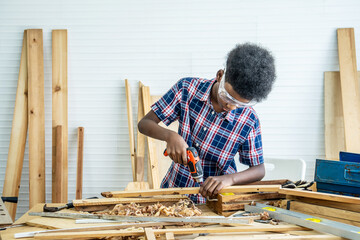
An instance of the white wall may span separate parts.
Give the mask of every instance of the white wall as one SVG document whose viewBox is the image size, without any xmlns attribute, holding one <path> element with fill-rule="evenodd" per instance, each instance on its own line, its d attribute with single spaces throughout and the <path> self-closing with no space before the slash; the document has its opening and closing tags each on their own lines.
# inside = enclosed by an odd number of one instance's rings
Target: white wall
<svg viewBox="0 0 360 240">
<path fill-rule="evenodd" d="M 51 198 L 51 29 L 68 29 L 69 65 L 69 199 L 74 199 L 76 163 L 76 127 L 85 126 L 84 181 L 84 197 L 96 196 L 102 191 L 122 189 L 131 179 L 131 172 L 124 86 L 124 79 L 128 78 L 132 86 L 134 113 L 137 105 L 137 85 L 139 80 L 151 87 L 151 94 L 162 94 L 181 77 L 190 76 L 212 78 L 223 65 L 226 54 L 235 44 L 248 41 L 259 43 L 273 51 L 276 58 L 278 78 L 274 89 L 267 101 L 256 106 L 262 125 L 265 157 L 300 157 L 308 162 L 307 178 L 312 180 L 315 158 L 324 157 L 323 71 L 338 70 L 336 29 L 342 27 L 355 27 L 355 39 L 359 44 L 360 22 L 360 2 L 355 0 L 290 1 L 284 0 L 230 1 L 200 0 L 167 1 L 163 0 L 147 1 L 122 1 L 110 0 L 94 1 L 0 0 L 0 192 L 3 185 L 15 98 L 23 32 L 26 28 L 43 28 L 44 34 L 45 99 L 46 123 L 47 201 Z M 26 149 L 18 215 L 26 210 L 28 205 L 28 149 Z"/>
</svg>

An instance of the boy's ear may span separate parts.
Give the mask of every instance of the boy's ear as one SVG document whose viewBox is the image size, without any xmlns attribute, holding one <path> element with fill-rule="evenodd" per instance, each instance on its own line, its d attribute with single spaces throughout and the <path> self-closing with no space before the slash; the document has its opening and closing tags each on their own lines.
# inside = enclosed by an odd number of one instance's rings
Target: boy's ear
<svg viewBox="0 0 360 240">
<path fill-rule="evenodd" d="M 219 82 L 224 74 L 224 70 L 222 69 L 221 69 L 217 71 L 216 77 L 216 81 L 218 81 Z"/>
</svg>

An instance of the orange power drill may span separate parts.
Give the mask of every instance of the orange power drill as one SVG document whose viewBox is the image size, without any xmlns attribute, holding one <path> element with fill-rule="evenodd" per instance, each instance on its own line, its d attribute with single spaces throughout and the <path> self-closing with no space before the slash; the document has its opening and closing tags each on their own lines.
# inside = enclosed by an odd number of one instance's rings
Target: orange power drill
<svg viewBox="0 0 360 240">
<path fill-rule="evenodd" d="M 203 171 L 199 157 L 197 150 L 193 147 L 189 147 L 188 149 L 187 147 L 187 163 L 191 174 L 195 181 L 201 184 L 203 181 Z M 169 156 L 165 148 L 164 155 L 165 156 Z"/>
</svg>

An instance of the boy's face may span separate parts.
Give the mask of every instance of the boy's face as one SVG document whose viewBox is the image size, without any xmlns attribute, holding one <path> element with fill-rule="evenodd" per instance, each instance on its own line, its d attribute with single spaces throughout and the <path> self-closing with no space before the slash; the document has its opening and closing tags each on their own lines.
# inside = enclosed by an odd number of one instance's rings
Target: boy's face
<svg viewBox="0 0 360 240">
<path fill-rule="evenodd" d="M 251 101 L 243 98 L 238 94 L 228 82 L 225 82 L 225 73 L 220 80 L 218 91 L 218 97 L 219 103 L 221 106 L 223 110 L 228 111 L 235 110 L 233 109 L 239 108 L 252 106 L 257 103 L 255 101 Z"/>
</svg>

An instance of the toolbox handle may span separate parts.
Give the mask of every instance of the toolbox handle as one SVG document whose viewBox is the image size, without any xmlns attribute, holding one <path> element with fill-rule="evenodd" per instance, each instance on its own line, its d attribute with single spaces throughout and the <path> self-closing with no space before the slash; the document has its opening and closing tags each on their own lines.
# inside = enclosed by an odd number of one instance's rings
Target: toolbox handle
<svg viewBox="0 0 360 240">
<path fill-rule="evenodd" d="M 346 180 L 356 182 L 360 182 L 360 180 L 359 176 L 357 177 L 353 175 L 357 174 L 355 175 L 360 175 L 360 170 L 357 170 L 345 169 L 344 173 L 344 177 Z"/>
</svg>

